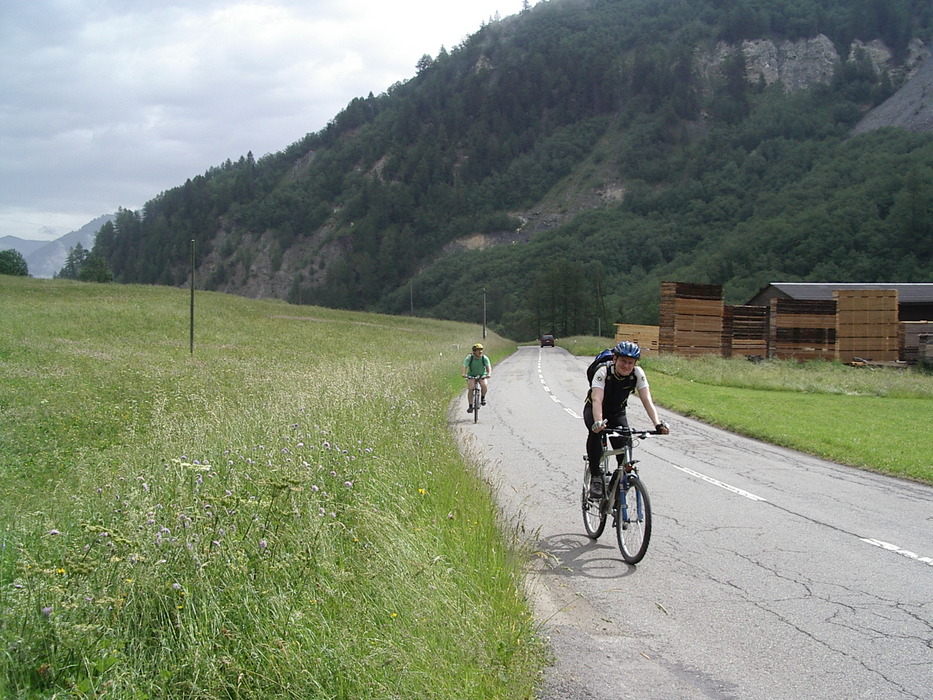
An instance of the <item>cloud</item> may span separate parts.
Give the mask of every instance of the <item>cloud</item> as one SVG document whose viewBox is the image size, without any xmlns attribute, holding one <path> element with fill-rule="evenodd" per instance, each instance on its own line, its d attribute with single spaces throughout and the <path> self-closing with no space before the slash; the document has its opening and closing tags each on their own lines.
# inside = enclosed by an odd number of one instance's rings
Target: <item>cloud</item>
<svg viewBox="0 0 933 700">
<path fill-rule="evenodd" d="M 37 239 L 55 238 L 121 206 L 136 210 L 155 195 L 230 159 L 279 151 L 311 132 L 321 129 L 354 97 L 378 94 L 415 74 L 415 64 L 424 53 L 435 55 L 441 46 L 451 49 L 495 15 L 518 13 L 522 0 L 400 0 L 391 4 L 363 0 L 245 0 L 241 2 L 200 0 L 32 0 L 1 3 L 0 36 L 5 56 L 0 66 L 0 234 Z"/>
</svg>

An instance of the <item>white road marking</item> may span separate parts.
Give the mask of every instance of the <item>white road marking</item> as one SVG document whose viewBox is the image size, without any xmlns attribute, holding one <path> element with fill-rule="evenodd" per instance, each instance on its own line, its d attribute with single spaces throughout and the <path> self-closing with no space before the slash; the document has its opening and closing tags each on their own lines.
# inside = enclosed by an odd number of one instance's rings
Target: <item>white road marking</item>
<svg viewBox="0 0 933 700">
<path fill-rule="evenodd" d="M 922 557 L 915 553 L 901 548 L 895 545 L 878 540 L 866 538 L 860 538 L 860 540 L 866 543 L 895 553 L 905 557 L 925 564 L 929 566 L 933 566 L 933 558 L 927 557 Z"/>
<path fill-rule="evenodd" d="M 754 501 L 763 502 L 768 502 L 764 498 L 738 488 L 717 480 L 688 468 L 672 464 L 669 465 L 685 473 L 736 494 Z"/>
<path fill-rule="evenodd" d="M 539 347 L 538 368 L 538 374 L 540 382 L 545 391 L 551 399 L 553 401 L 559 405 L 570 415 L 577 419 L 581 419 L 583 418 L 572 409 L 563 404 L 560 400 L 550 389 L 544 378 L 541 364 L 542 352 Z"/>
</svg>

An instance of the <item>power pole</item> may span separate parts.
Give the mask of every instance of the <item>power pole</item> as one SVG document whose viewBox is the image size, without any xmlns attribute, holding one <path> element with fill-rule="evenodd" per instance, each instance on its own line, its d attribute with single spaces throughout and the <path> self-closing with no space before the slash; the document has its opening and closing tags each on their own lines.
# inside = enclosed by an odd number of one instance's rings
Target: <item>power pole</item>
<svg viewBox="0 0 933 700">
<path fill-rule="evenodd" d="M 194 296 L 195 288 L 195 240 L 191 238 L 190 265 L 190 353 L 193 354 L 194 346 L 194 320 L 195 300 Z"/>
<path fill-rule="evenodd" d="M 487 334 L 486 329 L 486 289 L 484 286 L 483 291 L 483 327 L 482 336 L 484 340 Z"/>
</svg>

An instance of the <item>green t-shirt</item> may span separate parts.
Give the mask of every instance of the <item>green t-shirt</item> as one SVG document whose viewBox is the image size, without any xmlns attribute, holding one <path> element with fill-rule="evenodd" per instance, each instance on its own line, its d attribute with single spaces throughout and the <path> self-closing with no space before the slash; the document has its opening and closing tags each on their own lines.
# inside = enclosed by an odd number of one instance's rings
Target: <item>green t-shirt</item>
<svg viewBox="0 0 933 700">
<path fill-rule="evenodd" d="M 464 360 L 463 365 L 468 376 L 482 376 L 491 372 L 491 363 L 489 359 L 485 354 L 477 357 L 471 353 Z"/>
</svg>

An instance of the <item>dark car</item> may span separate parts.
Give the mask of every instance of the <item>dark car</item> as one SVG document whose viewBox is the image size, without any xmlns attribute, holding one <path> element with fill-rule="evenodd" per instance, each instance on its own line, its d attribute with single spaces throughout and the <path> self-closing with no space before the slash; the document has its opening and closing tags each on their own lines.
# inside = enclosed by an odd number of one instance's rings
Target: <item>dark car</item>
<svg viewBox="0 0 933 700">
<path fill-rule="evenodd" d="M 555 343 L 554 340 L 554 336 L 550 334 L 541 335 L 540 342 L 541 347 L 554 347 Z"/>
</svg>

